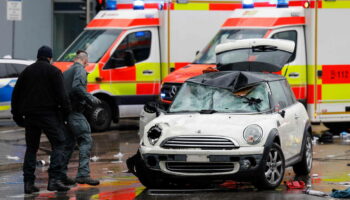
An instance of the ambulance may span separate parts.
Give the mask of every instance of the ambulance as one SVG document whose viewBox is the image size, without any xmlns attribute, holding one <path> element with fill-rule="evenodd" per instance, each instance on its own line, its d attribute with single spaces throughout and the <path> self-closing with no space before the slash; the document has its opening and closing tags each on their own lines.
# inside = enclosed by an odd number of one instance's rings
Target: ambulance
<svg viewBox="0 0 350 200">
<path fill-rule="evenodd" d="M 161 90 L 162 102 L 171 103 L 182 83 L 189 78 L 200 74 L 209 67 L 216 67 L 215 47 L 219 44 L 235 40 L 253 38 L 263 38 L 284 39 L 294 41 L 296 46 L 293 56 L 279 73 L 287 78 L 298 100 L 306 106 L 310 118 L 313 123 L 323 123 L 334 132 L 339 132 L 348 128 L 346 122 L 350 122 L 350 52 L 349 48 L 350 42 L 350 27 L 345 23 L 350 17 L 350 0 L 340 0 L 292 1 L 279 0 L 269 7 L 256 7 L 257 3 L 250 1 L 242 6 L 248 9 L 235 9 L 232 14 L 222 25 L 220 30 L 207 46 L 201 51 L 192 63 L 170 74 L 164 79 Z"/>
<path fill-rule="evenodd" d="M 110 125 L 111 121 L 118 122 L 119 118 L 130 117 L 138 117 L 144 103 L 154 100 L 159 98 L 161 81 L 169 72 L 186 65 L 194 59 L 197 51 L 201 50 L 220 28 L 221 24 L 229 17 L 235 7 L 241 7 L 241 3 L 226 1 L 212 3 L 203 1 L 199 2 L 189 2 L 185 4 L 172 2 L 162 4 L 159 0 L 155 3 L 147 3 L 138 0 L 133 3 L 116 4 L 117 10 L 110 10 L 100 11 L 84 30 L 60 56 L 54 64 L 63 71 L 73 64 L 75 53 L 78 49 L 86 50 L 89 55 L 89 64 L 86 68 L 88 74 L 88 91 L 101 100 L 102 104 L 92 109 L 86 114 L 92 128 L 97 131 L 106 130 Z"/>
</svg>

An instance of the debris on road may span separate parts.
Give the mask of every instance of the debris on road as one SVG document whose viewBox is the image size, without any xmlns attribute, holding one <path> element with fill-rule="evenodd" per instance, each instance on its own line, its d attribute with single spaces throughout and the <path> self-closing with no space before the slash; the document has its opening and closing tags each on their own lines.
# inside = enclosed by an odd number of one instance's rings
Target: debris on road
<svg viewBox="0 0 350 200">
<path fill-rule="evenodd" d="M 330 196 L 334 198 L 350 198 L 350 188 L 348 188 L 344 190 L 337 190 L 333 189 L 331 194 Z"/>
<path fill-rule="evenodd" d="M 11 156 L 7 155 L 6 158 L 10 160 L 16 160 L 16 161 L 20 159 L 18 156 Z"/>
<path fill-rule="evenodd" d="M 315 190 L 307 189 L 305 192 L 305 194 L 309 194 L 310 195 L 324 197 L 328 196 L 328 194 L 324 193 L 325 192 Z"/>
<path fill-rule="evenodd" d="M 285 184 L 286 185 L 288 189 L 304 189 L 305 187 L 305 182 L 303 181 L 286 181 Z"/>
<path fill-rule="evenodd" d="M 90 160 L 93 160 L 91 161 L 95 162 L 99 160 L 99 157 L 95 156 L 91 157 Z"/>
</svg>

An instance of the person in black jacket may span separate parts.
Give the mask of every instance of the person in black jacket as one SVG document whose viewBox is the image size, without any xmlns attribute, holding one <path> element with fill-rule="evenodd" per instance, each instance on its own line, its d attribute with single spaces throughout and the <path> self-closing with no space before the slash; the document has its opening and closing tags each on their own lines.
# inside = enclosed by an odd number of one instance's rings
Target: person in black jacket
<svg viewBox="0 0 350 200">
<path fill-rule="evenodd" d="M 62 116 L 67 115 L 71 110 L 69 100 L 64 88 L 62 71 L 50 64 L 52 57 L 52 49 L 47 46 L 43 46 L 38 49 L 37 60 L 34 64 L 27 67 L 20 75 L 18 79 L 13 92 L 11 105 L 12 109 L 13 118 L 18 125 L 25 127 L 25 139 L 27 147 L 26 149 L 23 167 L 24 185 L 24 192 L 28 194 L 39 191 L 39 188 L 34 185 L 35 180 L 36 156 L 39 147 L 41 134 L 44 131 L 51 145 L 52 151 L 50 156 L 49 177 L 48 190 L 53 191 L 66 191 L 70 189 L 62 183 L 63 174 L 62 170 L 64 143 L 65 139 L 63 129 L 63 120 Z"/>
</svg>

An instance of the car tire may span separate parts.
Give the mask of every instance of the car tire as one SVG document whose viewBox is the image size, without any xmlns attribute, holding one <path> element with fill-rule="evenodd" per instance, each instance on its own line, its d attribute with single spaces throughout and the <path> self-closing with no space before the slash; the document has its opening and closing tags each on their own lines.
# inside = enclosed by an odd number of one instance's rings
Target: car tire
<svg viewBox="0 0 350 200">
<path fill-rule="evenodd" d="M 279 145 L 275 143 L 273 143 L 266 153 L 266 154 L 262 160 L 262 162 L 258 171 L 257 178 L 254 184 L 256 188 L 265 190 L 268 189 L 274 189 L 279 186 L 282 180 L 283 180 L 285 169 L 285 161 L 283 153 Z"/>
<path fill-rule="evenodd" d="M 306 175 L 310 173 L 312 166 L 313 155 L 312 140 L 310 133 L 307 133 L 306 139 L 303 150 L 302 155 L 302 160 L 293 166 L 293 170 L 296 174 L 297 175 Z"/>
<path fill-rule="evenodd" d="M 92 130 L 96 132 L 99 132 L 107 130 L 110 126 L 112 118 L 112 114 L 111 107 L 106 101 L 102 100 L 101 99 L 101 103 L 98 105 L 92 108 L 92 109 L 88 114 L 88 120 L 90 124 Z"/>
</svg>

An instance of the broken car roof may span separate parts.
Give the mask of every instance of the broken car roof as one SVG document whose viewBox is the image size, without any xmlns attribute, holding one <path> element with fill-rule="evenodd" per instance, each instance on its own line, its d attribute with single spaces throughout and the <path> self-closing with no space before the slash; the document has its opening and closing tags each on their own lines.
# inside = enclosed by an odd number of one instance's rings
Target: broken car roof
<svg viewBox="0 0 350 200">
<path fill-rule="evenodd" d="M 186 82 L 196 83 L 198 84 L 215 87 L 227 89 L 231 90 L 232 92 L 240 90 L 244 88 L 256 85 L 262 82 L 267 82 L 280 80 L 284 80 L 286 78 L 279 75 L 267 73 L 252 72 L 236 71 L 222 71 L 220 72 L 214 72 L 208 73 L 188 79 Z"/>
</svg>

